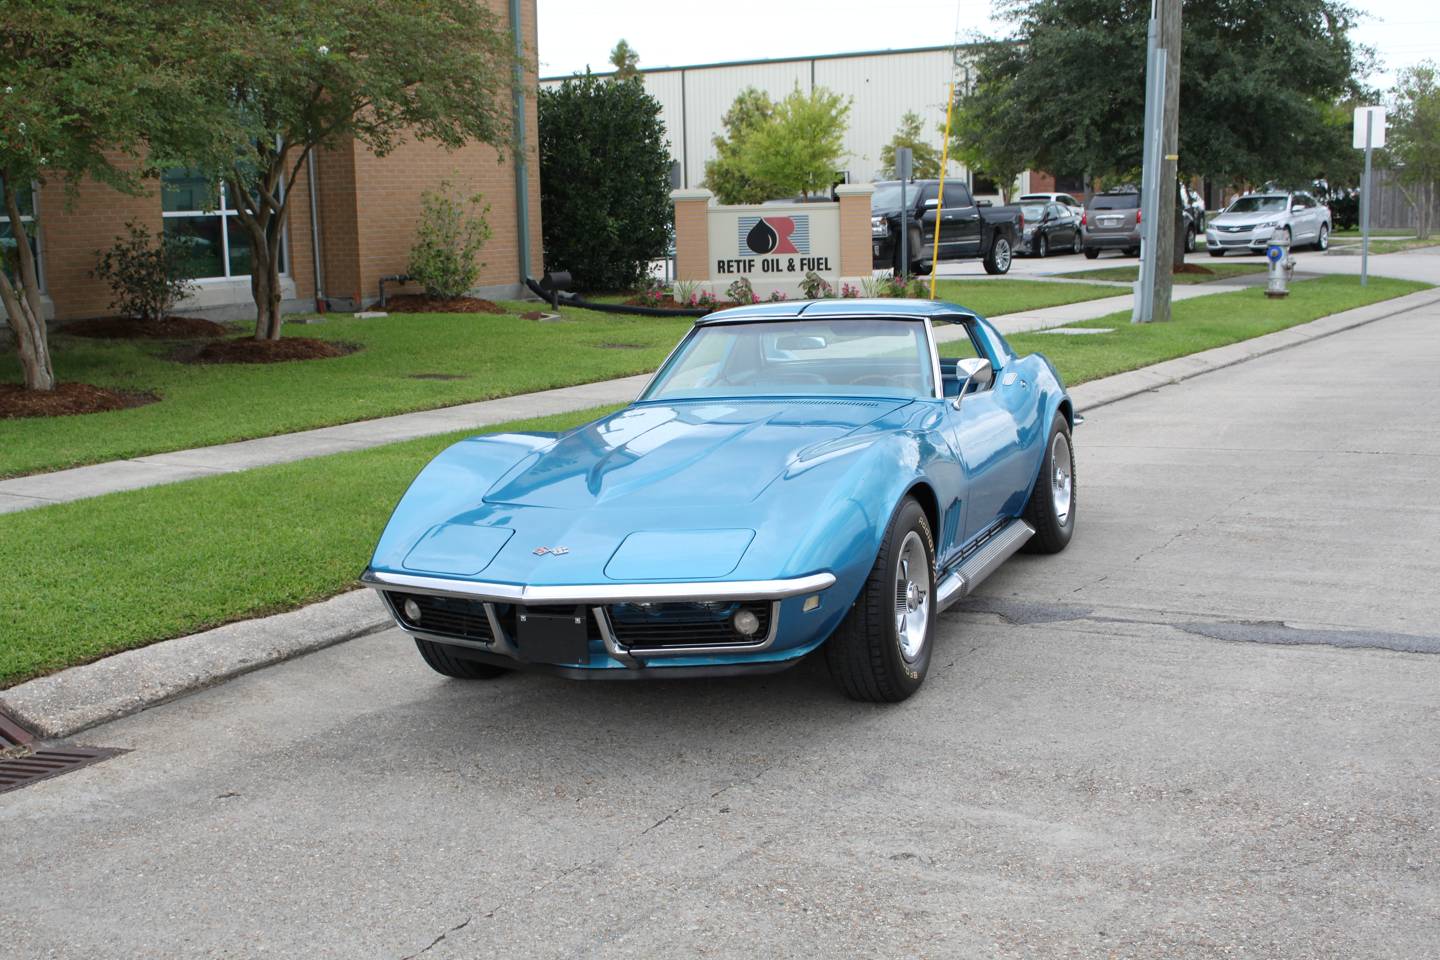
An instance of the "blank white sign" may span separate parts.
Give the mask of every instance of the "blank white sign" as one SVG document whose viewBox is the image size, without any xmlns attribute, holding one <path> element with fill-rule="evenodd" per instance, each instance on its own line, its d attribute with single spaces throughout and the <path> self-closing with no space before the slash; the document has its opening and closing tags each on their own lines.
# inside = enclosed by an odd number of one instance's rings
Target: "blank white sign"
<svg viewBox="0 0 1440 960">
<path fill-rule="evenodd" d="M 1367 116 L 1373 117 L 1370 145 L 1373 149 L 1385 146 L 1386 111 L 1384 107 L 1376 106 L 1374 107 L 1357 107 L 1354 111 L 1353 146 L 1357 149 L 1364 149 L 1366 145 L 1366 136 Z"/>
</svg>

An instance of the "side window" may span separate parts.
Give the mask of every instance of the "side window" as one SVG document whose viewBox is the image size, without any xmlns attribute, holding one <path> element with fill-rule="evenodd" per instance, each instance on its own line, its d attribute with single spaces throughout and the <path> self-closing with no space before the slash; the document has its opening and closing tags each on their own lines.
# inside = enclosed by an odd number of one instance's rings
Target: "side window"
<svg viewBox="0 0 1440 960">
<path fill-rule="evenodd" d="M 1065 209 L 1059 204 L 1053 203 L 1048 206 L 1047 211 L 1052 219 L 1062 219 L 1065 215 Z"/>
<path fill-rule="evenodd" d="M 944 204 L 946 208 L 954 208 L 968 206 L 972 203 L 969 192 L 963 183 L 947 182 L 944 187 Z"/>
<path fill-rule="evenodd" d="M 938 198 L 939 194 L 938 185 L 932 184 L 927 184 L 922 190 L 920 196 L 920 201 L 922 205 Z"/>
<path fill-rule="evenodd" d="M 974 335 L 969 324 L 959 323 L 942 323 L 934 325 L 940 361 L 943 392 L 946 397 L 958 396 L 960 384 L 956 368 L 957 361 L 969 358 L 982 358 L 986 355 L 980 351 L 974 339 Z"/>
</svg>

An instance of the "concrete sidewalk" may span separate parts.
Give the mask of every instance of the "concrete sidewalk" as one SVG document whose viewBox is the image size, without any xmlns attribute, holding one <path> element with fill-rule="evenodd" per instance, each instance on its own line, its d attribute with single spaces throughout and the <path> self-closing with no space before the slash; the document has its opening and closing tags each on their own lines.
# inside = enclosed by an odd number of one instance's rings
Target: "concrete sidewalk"
<svg viewBox="0 0 1440 960">
<path fill-rule="evenodd" d="M 609 404 L 624 404 L 634 399 L 648 380 L 648 374 L 417 412 L 256 439 L 119 460 L 0 481 L 0 514 L 119 492 L 383 445 L 409 439 L 487 427 L 510 421 L 571 412 Z M 1007 335 L 1067 325 L 1131 308 L 1132 295 L 1127 294 L 990 318 Z M 1257 282 L 1252 276 L 1215 283 L 1176 287 L 1175 300 L 1233 291 Z M 943 331 L 942 342 L 964 335 L 959 329 Z"/>
</svg>

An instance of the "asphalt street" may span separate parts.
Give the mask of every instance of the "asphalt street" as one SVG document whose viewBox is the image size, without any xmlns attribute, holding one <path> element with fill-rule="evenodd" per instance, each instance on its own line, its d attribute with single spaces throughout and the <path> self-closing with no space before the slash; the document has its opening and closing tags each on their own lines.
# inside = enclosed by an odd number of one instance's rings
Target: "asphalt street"
<svg viewBox="0 0 1440 960">
<path fill-rule="evenodd" d="M 1440 429 L 1440 308 L 1428 307 L 1095 410 L 1078 432 L 1078 530 L 1065 554 L 1017 558 L 942 622 L 929 681 L 909 703 L 882 708 L 843 701 L 816 662 L 764 679 L 652 684 L 581 684 L 530 675 L 472 684 L 432 675 L 403 636 L 390 630 L 279 665 L 91 731 L 79 741 L 132 752 L 0 798 L 0 955 L 19 958 L 285 957 L 390 958 L 569 957 L 1428 958 L 1440 949 L 1440 641 L 1435 584 L 1440 577 Z"/>
</svg>

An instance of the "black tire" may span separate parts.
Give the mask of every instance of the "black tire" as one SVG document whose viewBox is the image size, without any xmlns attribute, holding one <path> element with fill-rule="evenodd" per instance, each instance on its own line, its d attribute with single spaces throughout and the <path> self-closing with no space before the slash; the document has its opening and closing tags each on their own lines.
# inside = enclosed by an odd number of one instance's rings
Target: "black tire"
<svg viewBox="0 0 1440 960">
<path fill-rule="evenodd" d="M 1124 256 L 1129 257 L 1138 257 L 1141 249 L 1137 246 L 1124 249 Z"/>
<path fill-rule="evenodd" d="M 1023 546 L 1027 552 L 1046 554 L 1059 553 L 1069 544 L 1075 526 L 1077 494 L 1075 467 L 1070 427 L 1063 413 L 1057 412 L 1048 435 L 1041 467 L 1022 517 L 1036 530 L 1035 535 Z M 1056 474 L 1055 456 L 1058 446 L 1063 447 L 1063 454 L 1068 463 L 1068 508 L 1062 517 L 1057 510 L 1052 481 Z M 1063 444 L 1057 444 L 1057 437 L 1063 437 Z"/>
<path fill-rule="evenodd" d="M 825 644 L 826 661 L 834 681 L 849 699 L 871 702 L 901 702 L 913 694 L 923 684 L 933 648 L 936 615 L 933 536 L 927 518 L 917 502 L 907 497 L 894 512 L 870 573 L 849 613 Z M 901 649 L 901 636 L 897 628 L 896 572 L 903 546 L 913 532 L 923 546 L 928 590 L 928 608 L 923 645 L 912 659 L 907 660 Z"/>
<path fill-rule="evenodd" d="M 1071 253 L 1074 254 L 1078 254 L 1082 252 L 1083 243 L 1080 231 L 1076 230 L 1073 237 Z"/>
<path fill-rule="evenodd" d="M 1185 253 L 1195 252 L 1197 236 L 1195 229 L 1187 229 L 1185 244 Z"/>
<path fill-rule="evenodd" d="M 1212 257 L 1222 257 L 1225 255 L 1225 251 L 1220 248 L 1211 248 L 1207 246 L 1207 253 Z"/>
<path fill-rule="evenodd" d="M 1094 260 L 1094 259 L 1098 258 L 1100 252 L 1098 248 L 1090 247 L 1085 247 L 1083 253 L 1086 259 Z"/>
<path fill-rule="evenodd" d="M 415 642 L 422 657 L 433 670 L 448 677 L 463 679 L 494 679 L 511 673 L 511 669 L 465 659 L 454 655 L 446 645 L 416 638 Z"/>
<path fill-rule="evenodd" d="M 992 275 L 999 275 L 1008 273 L 1013 259 L 1013 255 L 1010 243 L 1006 237 L 996 236 L 984 258 L 984 268 L 986 273 Z"/>
<path fill-rule="evenodd" d="M 1329 247 L 1329 226 L 1322 223 L 1315 244 L 1315 249 L 1322 252 L 1327 251 Z"/>
<path fill-rule="evenodd" d="M 1049 254 L 1048 236 L 1042 234 L 1037 238 L 1036 256 L 1039 258 L 1046 258 Z"/>
</svg>

